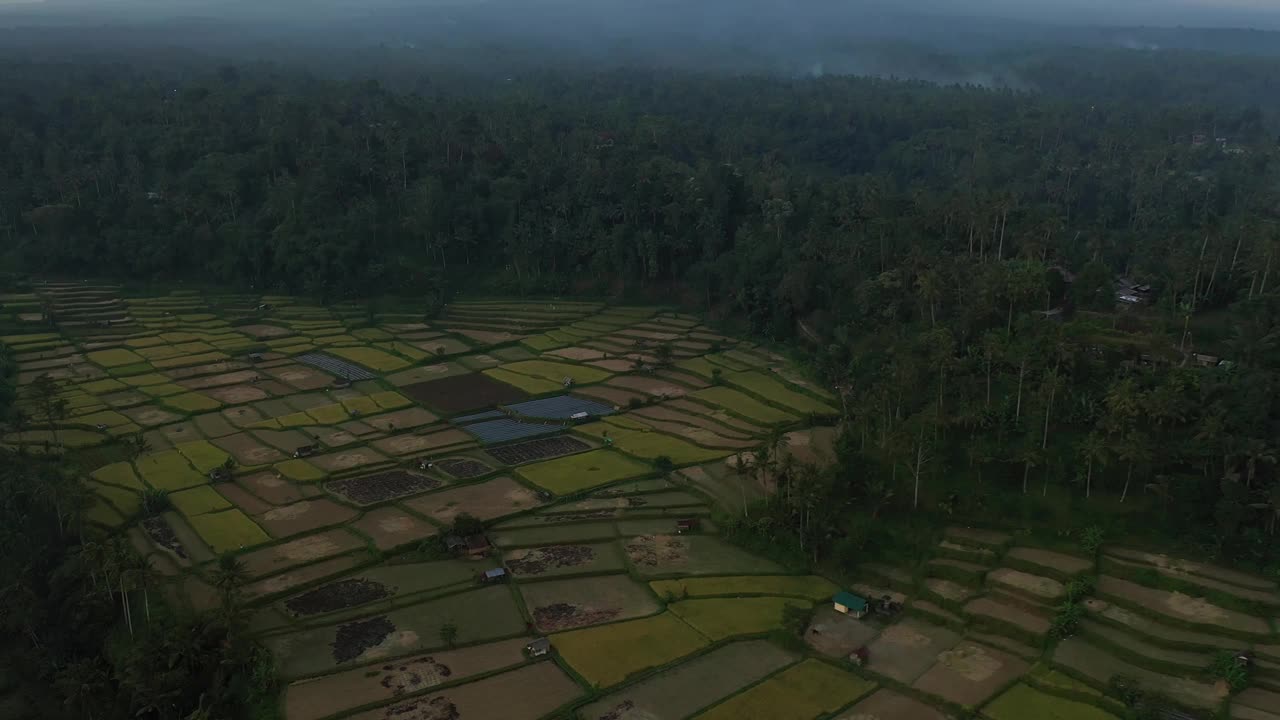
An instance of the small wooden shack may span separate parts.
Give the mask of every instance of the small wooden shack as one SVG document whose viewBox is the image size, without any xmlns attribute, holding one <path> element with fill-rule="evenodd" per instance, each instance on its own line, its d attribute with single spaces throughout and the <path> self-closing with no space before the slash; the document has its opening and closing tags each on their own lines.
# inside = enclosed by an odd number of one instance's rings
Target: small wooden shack
<svg viewBox="0 0 1280 720">
<path fill-rule="evenodd" d="M 295 458 L 303 458 L 312 456 L 318 451 L 318 447 L 313 444 L 311 445 L 304 445 L 299 447 L 294 451 L 293 456 Z"/>
<path fill-rule="evenodd" d="M 676 520 L 676 530 L 678 534 L 682 534 L 695 531 L 699 528 L 700 522 L 698 518 L 684 518 Z"/>
<path fill-rule="evenodd" d="M 551 646 L 549 639 L 545 638 L 536 638 L 528 643 L 525 647 L 525 649 L 531 657 L 539 657 L 547 655 L 550 652 Z"/>
<path fill-rule="evenodd" d="M 834 609 L 838 612 L 857 618 L 862 618 L 867 614 L 869 607 L 866 599 L 847 591 L 840 591 L 832 599 Z"/>
<path fill-rule="evenodd" d="M 491 584 L 503 582 L 507 581 L 508 575 L 506 569 L 502 567 L 498 567 L 485 571 L 483 575 L 483 581 L 487 584 Z"/>
</svg>

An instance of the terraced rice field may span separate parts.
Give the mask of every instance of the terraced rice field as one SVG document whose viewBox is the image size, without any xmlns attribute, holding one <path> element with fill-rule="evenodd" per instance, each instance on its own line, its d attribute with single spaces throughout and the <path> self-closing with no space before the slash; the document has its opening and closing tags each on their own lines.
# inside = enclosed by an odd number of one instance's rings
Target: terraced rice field
<svg viewBox="0 0 1280 720">
<path fill-rule="evenodd" d="M 815 575 L 796 575 L 719 537 L 713 508 L 738 515 L 742 498 L 766 498 L 772 479 L 739 475 L 733 465 L 776 426 L 786 434 L 785 453 L 802 462 L 829 463 L 835 431 L 806 425 L 836 407 L 831 395 L 778 356 L 713 332 L 690 315 L 585 302 L 488 300 L 450 304 L 439 319 L 423 323 L 420 310 L 374 315 L 352 302 L 324 308 L 299 298 L 181 294 L 133 299 L 106 285 L 91 291 L 120 317 L 110 333 L 50 331 L 44 324 L 0 339 L 17 347 L 21 383 L 48 372 L 69 406 L 65 424 L 3 434 L 5 446 L 102 458 L 84 469 L 95 500 L 87 515 L 92 534 L 120 533 L 165 576 L 163 595 L 188 608 L 210 608 L 218 601 L 209 581 L 220 553 L 234 553 L 246 568 L 245 598 L 281 675 L 283 720 L 583 717 L 591 720 L 864 717 L 940 720 L 951 701 L 996 720 L 1033 714 L 1106 720 L 1105 683 L 1116 673 L 1135 675 L 1195 706 L 1217 701 L 1207 683 L 1142 666 L 1210 656 L 1219 647 L 1280 645 L 1259 617 L 1120 579 L 1103 579 L 1080 636 L 1059 644 L 1046 667 L 1028 672 L 1039 651 L 1008 626 L 978 624 L 982 607 L 1009 616 L 1010 607 L 1047 624 L 1034 605 L 1057 602 L 1062 582 L 1095 569 L 1088 560 L 1032 547 L 1013 548 L 1009 535 L 960 528 L 946 540 L 979 569 L 962 600 L 906 598 L 913 614 L 885 622 L 862 622 L 834 613 L 828 600 L 841 589 L 879 597 L 882 575 L 855 576 L 849 588 Z M 1193 587 L 1265 601 L 1275 584 L 1216 567 L 1107 548 L 1107 557 L 1156 569 Z M 547 439 L 478 442 L 467 427 L 512 417 L 551 423 Z M 774 643 L 785 608 L 818 608 L 808 650 Z M 481 520 L 490 546 L 440 560 L 453 524 L 464 514 Z M 838 662 L 865 644 L 872 658 L 858 674 L 814 658 L 825 653 Z M 142 508 L 143 492 L 168 491 L 171 509 L 150 518 Z M 675 364 L 638 373 L 636 361 L 653 364 L 657 343 L 671 343 Z M 553 661 L 524 652 L 539 633 L 551 638 Z M 1097 637 L 1121 632 L 1135 638 L 1124 657 Z M 916 590 L 911 572 L 895 573 L 894 588 Z M 123 441 L 138 435 L 147 442 L 141 453 L 126 453 Z M 484 582 L 484 572 L 506 568 L 505 582 Z M 913 686 L 912 695 L 876 687 L 879 682 Z M 692 518 L 701 525 L 681 534 L 676 521 Z M 589 418 L 571 418 L 578 406 L 590 408 Z M 1086 697 L 1068 702 L 1048 690 Z M 441 629 L 457 628 L 452 648 Z"/>
</svg>

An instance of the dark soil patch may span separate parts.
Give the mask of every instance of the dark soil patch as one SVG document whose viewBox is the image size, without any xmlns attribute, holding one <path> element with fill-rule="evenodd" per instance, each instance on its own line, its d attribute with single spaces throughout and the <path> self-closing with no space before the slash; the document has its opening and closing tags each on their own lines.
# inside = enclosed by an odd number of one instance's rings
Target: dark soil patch
<svg viewBox="0 0 1280 720">
<path fill-rule="evenodd" d="M 459 458 L 437 461 L 434 466 L 459 479 L 464 479 L 481 476 L 493 470 L 489 466 L 476 460 Z"/>
<path fill-rule="evenodd" d="M 460 720 L 461 716 L 457 708 L 447 697 L 441 696 L 406 702 L 386 708 L 383 712 L 382 717 L 388 720 Z"/>
<path fill-rule="evenodd" d="M 628 715 L 628 714 L 635 706 L 634 701 L 628 700 L 619 704 L 612 710 L 606 714 L 601 716 L 598 720 L 620 720 Z"/>
<path fill-rule="evenodd" d="M 656 567 L 662 564 L 678 562 L 685 558 L 685 544 L 682 539 L 669 536 L 642 536 L 632 539 L 626 546 L 626 553 L 633 564 L 651 567 Z"/>
<path fill-rule="evenodd" d="M 368 650 L 380 644 L 397 629 L 385 615 L 367 620 L 348 623 L 338 627 L 335 639 L 331 644 L 333 660 L 340 663 L 355 659 Z"/>
<path fill-rule="evenodd" d="M 324 485 L 326 489 L 361 505 L 369 505 L 423 492 L 440 487 L 443 483 L 438 479 L 401 470 L 391 470 L 371 475 L 329 482 Z"/>
<path fill-rule="evenodd" d="M 439 379 L 401 387 L 400 391 L 414 400 L 450 415 L 524 400 L 529 396 L 519 389 L 479 373 Z"/>
<path fill-rule="evenodd" d="M 595 610 L 588 611 L 576 605 L 568 603 L 557 603 L 550 605 L 536 608 L 533 612 L 535 623 L 538 627 L 548 632 L 553 632 L 570 629 L 586 625 L 592 625 L 610 621 L 617 617 L 620 613 L 618 609 Z"/>
<path fill-rule="evenodd" d="M 162 517 L 156 516 L 144 520 L 142 524 L 144 529 L 150 538 L 159 545 L 169 550 L 182 559 L 189 559 L 185 549 L 172 530 Z"/>
<path fill-rule="evenodd" d="M 543 573 L 552 568 L 572 567 L 584 564 L 594 559 L 595 553 L 591 546 L 567 545 L 532 549 L 528 554 L 521 558 L 508 561 L 507 568 L 517 575 L 535 575 Z"/>
<path fill-rule="evenodd" d="M 289 600 L 284 604 L 294 615 L 304 616 L 337 611 L 380 600 L 390 596 L 395 590 L 377 582 L 358 578 L 344 580 L 313 589 Z"/>
<path fill-rule="evenodd" d="M 589 450 L 590 446 L 578 439 L 567 436 L 539 439 L 501 447 L 491 448 L 487 451 L 500 461 L 509 465 L 515 465 Z"/>
<path fill-rule="evenodd" d="M 390 691 L 393 696 L 398 696 L 415 691 L 420 688 L 438 685 L 448 681 L 453 672 L 447 665 L 438 662 L 430 655 L 410 660 L 398 665 L 390 664 L 381 667 L 384 674 L 380 681 L 381 686 Z"/>
</svg>

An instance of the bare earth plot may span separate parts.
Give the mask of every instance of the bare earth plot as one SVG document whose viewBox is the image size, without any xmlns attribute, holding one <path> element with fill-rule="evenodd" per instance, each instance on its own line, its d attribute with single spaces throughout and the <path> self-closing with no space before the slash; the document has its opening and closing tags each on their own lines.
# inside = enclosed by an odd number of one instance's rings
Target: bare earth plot
<svg viewBox="0 0 1280 720">
<path fill-rule="evenodd" d="M 256 519 L 274 538 L 284 538 L 325 527 L 343 524 L 357 515 L 356 511 L 327 499 L 322 498 L 313 500 L 306 500 L 269 510 Z"/>
<path fill-rule="evenodd" d="M 1221 698 L 1213 686 L 1190 679 L 1174 677 L 1153 672 L 1121 660 L 1078 637 L 1073 637 L 1058 643 L 1051 658 L 1054 663 L 1090 679 L 1099 686 L 1106 686 L 1115 675 L 1125 675 L 1136 679 L 1145 687 L 1167 694 L 1179 701 L 1195 707 L 1206 708 L 1216 707 Z"/>
<path fill-rule="evenodd" d="M 361 668 L 291 684 L 285 692 L 285 713 L 288 720 L 314 720 L 380 701 L 391 701 L 407 694 L 420 693 L 446 682 L 456 682 L 472 676 L 522 664 L 525 660 L 523 649 L 529 638 L 519 638 L 467 648 L 413 656 L 368 669 Z"/>
<path fill-rule="evenodd" d="M 828 605 L 824 605 L 815 612 L 805 636 L 806 643 L 815 650 L 830 657 L 843 659 L 875 638 L 879 631 L 868 623 L 837 612 Z"/>
<path fill-rule="evenodd" d="M 458 629 L 457 642 L 461 645 L 523 634 L 525 627 L 508 587 L 495 586 L 448 596 L 380 614 L 269 638 L 267 644 L 276 656 L 280 675 L 293 679 L 324 673 L 335 669 L 377 661 L 431 648 L 441 647 L 440 628 L 451 621 Z"/>
<path fill-rule="evenodd" d="M 1014 679 L 1025 673 L 1030 668 L 1026 662 L 1010 654 L 970 642 L 964 642 L 941 653 L 935 665 L 915 682 L 912 687 L 963 706 L 970 707 L 980 705 Z"/>
<path fill-rule="evenodd" d="M 701 535 L 651 535 L 632 538 L 626 543 L 625 550 L 632 565 L 642 575 L 657 576 L 671 574 L 709 575 L 723 574 L 776 573 L 782 570 L 776 563 L 747 553 L 716 537 Z"/>
<path fill-rule="evenodd" d="M 538 631 L 550 633 L 612 621 L 630 619 L 656 613 L 660 608 L 656 599 L 648 589 L 625 575 L 610 575 L 573 579 L 519 584 L 518 589 Z"/>
<path fill-rule="evenodd" d="M 385 507 L 369 512 L 350 526 L 370 537 L 379 550 L 388 550 L 421 540 L 437 533 L 436 527 L 425 522 L 412 515 L 393 507 Z"/>
<path fill-rule="evenodd" d="M 885 629 L 868 647 L 870 661 L 867 667 L 872 671 L 906 684 L 914 682 L 932 666 L 940 653 L 949 650 L 961 640 L 959 634 L 943 627 L 930 624 L 914 618 L 909 618 Z"/>
<path fill-rule="evenodd" d="M 834 720 L 949 720 L 947 716 L 934 707 L 887 689 L 881 689 L 855 705 L 847 712 L 837 715 Z"/>
<path fill-rule="evenodd" d="M 261 576 L 298 565 L 323 559 L 364 547 L 364 542 L 353 534 L 343 529 L 335 529 L 297 539 L 283 544 L 252 551 L 241 556 L 248 572 L 252 576 Z"/>
<path fill-rule="evenodd" d="M 457 515 L 465 513 L 483 520 L 491 519 L 533 508 L 544 503 L 535 492 L 507 477 L 500 477 L 480 483 L 448 489 L 406 501 L 405 505 L 444 524 L 450 524 Z"/>
<path fill-rule="evenodd" d="M 537 720 L 581 695 L 583 691 L 552 662 L 540 662 L 528 667 L 511 671 L 453 688 L 437 694 L 400 702 L 385 708 L 350 716 L 350 720 L 446 720 L 466 718 L 501 718 L 505 720 Z"/>
<path fill-rule="evenodd" d="M 1096 588 L 1099 595 L 1180 621 L 1205 627 L 1223 629 L 1239 635 L 1254 636 L 1271 636 L 1270 625 L 1262 619 L 1215 605 L 1202 598 L 1195 598 L 1179 592 L 1171 592 L 1149 588 L 1126 580 L 1102 574 L 1098 579 Z"/>
</svg>

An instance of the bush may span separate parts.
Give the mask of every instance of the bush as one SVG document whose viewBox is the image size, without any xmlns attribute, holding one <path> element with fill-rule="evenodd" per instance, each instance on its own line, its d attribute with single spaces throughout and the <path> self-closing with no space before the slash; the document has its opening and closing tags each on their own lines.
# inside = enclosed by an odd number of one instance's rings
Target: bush
<svg viewBox="0 0 1280 720">
<path fill-rule="evenodd" d="M 1071 637 L 1078 629 L 1079 623 L 1084 614 L 1083 606 L 1078 603 L 1070 600 L 1058 607 L 1057 612 L 1051 623 L 1050 632 L 1051 636 L 1060 639 Z"/>
<path fill-rule="evenodd" d="M 1242 661 L 1238 653 L 1226 650 L 1217 652 L 1209 668 L 1209 674 L 1214 680 L 1224 680 L 1233 691 L 1243 690 L 1249 683 L 1249 665 L 1247 661 Z"/>
<path fill-rule="evenodd" d="M 1078 578 L 1067 583 L 1065 587 L 1067 600 L 1068 603 L 1077 603 L 1093 592 L 1094 586 L 1093 578 Z"/>
<path fill-rule="evenodd" d="M 484 532 L 484 522 L 475 517 L 466 513 L 462 513 L 455 517 L 452 529 L 452 533 L 463 536 L 478 534 Z"/>
<path fill-rule="evenodd" d="M 1097 526 L 1091 526 L 1084 529 L 1080 532 L 1079 544 L 1084 553 L 1092 558 L 1096 556 L 1105 539 L 1105 535 L 1102 529 Z"/>
<path fill-rule="evenodd" d="M 172 504 L 167 491 L 155 488 L 148 488 L 143 491 L 142 498 L 142 508 L 145 517 L 155 517 L 172 508 Z"/>
</svg>

